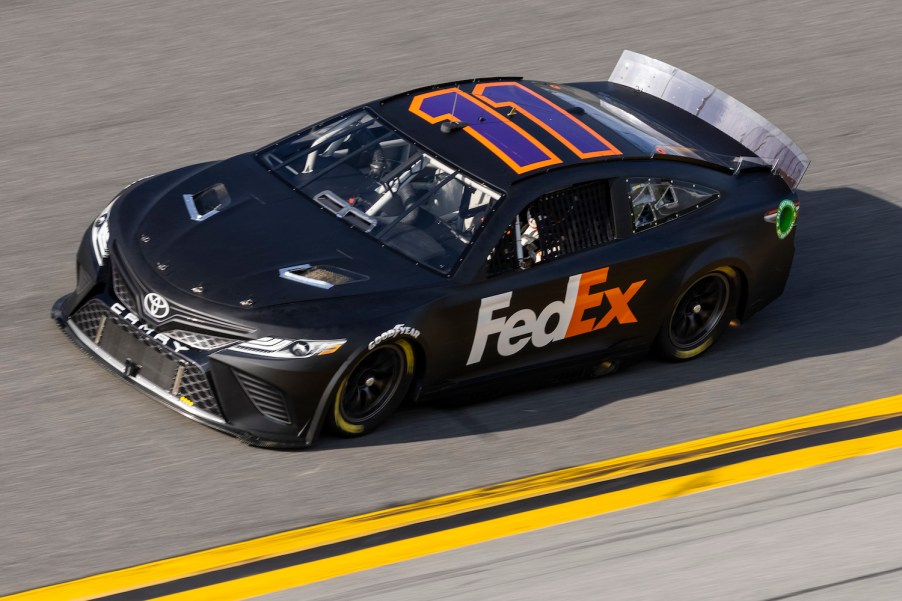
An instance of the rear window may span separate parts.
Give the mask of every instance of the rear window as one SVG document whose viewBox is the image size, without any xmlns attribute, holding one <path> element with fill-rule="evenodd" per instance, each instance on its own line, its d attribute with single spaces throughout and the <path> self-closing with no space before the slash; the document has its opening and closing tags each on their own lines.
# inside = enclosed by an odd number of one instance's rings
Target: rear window
<svg viewBox="0 0 902 601">
<path fill-rule="evenodd" d="M 626 180 L 632 211 L 633 231 L 639 232 L 672 220 L 718 199 L 720 195 L 716 190 L 691 183 L 659 178 L 631 178 Z"/>
</svg>

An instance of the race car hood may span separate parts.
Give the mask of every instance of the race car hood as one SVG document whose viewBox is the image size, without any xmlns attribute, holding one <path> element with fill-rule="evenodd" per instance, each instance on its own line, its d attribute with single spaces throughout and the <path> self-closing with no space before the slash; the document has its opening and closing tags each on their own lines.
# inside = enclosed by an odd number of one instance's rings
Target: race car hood
<svg viewBox="0 0 902 601">
<path fill-rule="evenodd" d="M 201 296 L 206 300 L 227 305 L 259 308 L 279 304 L 390 291 L 427 283 L 439 277 L 387 248 L 289 188 L 270 174 L 250 155 L 240 155 L 221 162 L 190 167 L 151 179 L 120 199 L 111 218 L 115 248 L 132 270 L 149 271 L 183 292 Z"/>
</svg>

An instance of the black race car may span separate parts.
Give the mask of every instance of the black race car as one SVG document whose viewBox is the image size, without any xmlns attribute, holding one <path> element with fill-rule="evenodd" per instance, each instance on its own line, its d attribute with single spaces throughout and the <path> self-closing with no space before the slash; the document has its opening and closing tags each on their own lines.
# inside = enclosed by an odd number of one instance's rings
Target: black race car
<svg viewBox="0 0 902 601">
<path fill-rule="evenodd" d="M 798 203 L 794 192 L 809 160 L 787 136 L 745 105 L 691 75 L 648 57 L 625 51 L 609 81 L 565 85 L 514 78 L 477 79 L 422 88 L 362 105 L 251 153 L 138 180 L 121 192 L 90 225 L 77 254 L 77 289 L 55 303 L 53 316 L 76 343 L 150 395 L 189 417 L 258 445 L 302 446 L 312 444 L 324 424 L 342 435 L 370 432 L 406 398 L 417 399 L 529 371 L 533 383 L 558 370 L 607 371 L 619 361 L 654 350 L 672 360 L 690 359 L 707 350 L 732 319 L 745 320 L 782 293 L 791 268 Z"/>
</svg>

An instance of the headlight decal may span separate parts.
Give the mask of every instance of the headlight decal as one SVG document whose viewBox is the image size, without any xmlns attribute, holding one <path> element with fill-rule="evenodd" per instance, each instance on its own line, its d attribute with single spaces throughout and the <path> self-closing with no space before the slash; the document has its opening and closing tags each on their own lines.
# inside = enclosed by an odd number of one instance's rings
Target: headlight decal
<svg viewBox="0 0 902 601">
<path fill-rule="evenodd" d="M 104 259 L 109 258 L 109 241 L 110 237 L 109 226 L 109 215 L 114 204 L 119 196 L 111 202 L 110 202 L 94 221 L 91 227 L 92 244 L 96 260 L 99 266 L 104 265 Z"/>
<path fill-rule="evenodd" d="M 103 210 L 94 221 L 91 227 L 92 246 L 97 264 L 100 266 L 104 265 L 104 259 L 109 258 L 109 243 L 110 239 L 109 224 L 109 216 L 113 206 L 124 193 L 141 181 L 154 177 L 152 174 L 138 179 L 125 186 Z"/>
<path fill-rule="evenodd" d="M 346 339 L 334 340 L 317 340 L 287 339 L 266 337 L 241 343 L 229 348 L 229 350 L 247 354 L 263 356 L 274 358 L 306 358 L 316 356 L 328 355 L 336 352 L 346 343 Z"/>
</svg>

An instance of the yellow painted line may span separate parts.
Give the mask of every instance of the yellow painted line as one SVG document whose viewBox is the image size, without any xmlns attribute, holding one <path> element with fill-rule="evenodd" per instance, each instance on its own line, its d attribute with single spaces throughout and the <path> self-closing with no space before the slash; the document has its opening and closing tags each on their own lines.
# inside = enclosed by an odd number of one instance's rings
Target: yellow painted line
<svg viewBox="0 0 902 601">
<path fill-rule="evenodd" d="M 849 458 L 902 447 L 902 431 L 888 433 L 788 452 L 619 491 L 577 500 L 357 551 L 342 555 L 158 598 L 158 601 L 232 601 L 277 592 L 353 573 L 578 520 L 657 501 L 668 499 Z"/>
<path fill-rule="evenodd" d="M 632 455 L 537 475 L 343 519 L 284 532 L 123 569 L 3 597 L 0 601 L 82 600 L 95 598 L 154 585 L 229 567 L 360 537 L 409 525 L 634 474 L 805 435 L 812 429 L 861 420 L 878 420 L 902 414 L 902 395 L 836 409 L 652 450 Z M 649 485 L 629 490 L 645 490 Z M 343 557 L 369 552 L 360 551 Z M 339 560 L 335 558 L 321 561 L 327 562 Z"/>
</svg>

